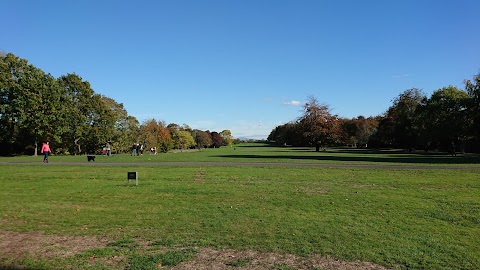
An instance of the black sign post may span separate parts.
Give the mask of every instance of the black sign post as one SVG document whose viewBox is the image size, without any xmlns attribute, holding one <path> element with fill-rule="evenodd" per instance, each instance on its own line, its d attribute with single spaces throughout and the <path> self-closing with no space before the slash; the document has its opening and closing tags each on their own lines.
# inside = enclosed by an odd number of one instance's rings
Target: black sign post
<svg viewBox="0 0 480 270">
<path fill-rule="evenodd" d="M 128 172 L 127 181 L 127 185 L 129 185 L 130 181 L 131 180 L 135 180 L 136 186 L 138 186 L 138 173 L 136 172 Z"/>
</svg>

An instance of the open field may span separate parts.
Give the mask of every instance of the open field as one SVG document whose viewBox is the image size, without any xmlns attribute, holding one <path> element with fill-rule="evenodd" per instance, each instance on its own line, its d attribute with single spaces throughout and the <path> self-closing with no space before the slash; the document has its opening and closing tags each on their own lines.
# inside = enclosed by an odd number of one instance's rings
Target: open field
<svg viewBox="0 0 480 270">
<path fill-rule="evenodd" d="M 455 157 L 442 153 L 418 151 L 414 153 L 409 153 L 399 150 L 376 150 L 341 148 L 337 148 L 329 149 L 325 152 L 316 152 L 311 148 L 279 147 L 272 147 L 267 144 L 254 143 L 252 144 L 244 144 L 239 146 L 225 147 L 218 149 L 205 149 L 199 152 L 198 151 L 178 152 L 163 154 L 151 155 L 147 152 L 142 156 L 137 156 L 133 157 L 128 154 L 124 154 L 114 155 L 110 157 L 102 156 L 97 156 L 95 162 L 100 163 L 120 163 L 125 162 L 129 163 L 166 162 L 233 162 L 288 163 L 336 164 L 371 164 L 402 165 L 443 166 L 480 167 L 480 155 L 471 154 L 459 155 Z M 0 157 L 0 163 L 5 162 L 14 163 L 37 162 L 42 161 L 42 156 L 36 156 Z M 83 163 L 87 160 L 85 156 L 51 156 L 51 162 L 79 162 Z"/>
<path fill-rule="evenodd" d="M 315 154 L 311 149 L 277 148 L 260 145 L 246 145 L 242 147 L 205 150 L 201 152 L 138 156 L 118 155 L 111 157 L 97 157 L 96 166 L 87 163 L 85 157 L 70 157 L 52 156 L 50 164 L 41 164 L 42 157 L 0 158 L 0 227 L 0 269 L 155 269 L 159 267 L 179 269 L 196 269 L 200 265 L 216 264 L 219 269 L 380 269 L 384 266 L 392 268 L 427 269 L 480 269 L 480 250 L 477 243 L 480 238 L 480 168 L 478 155 L 451 157 L 447 155 L 406 154 L 394 151 L 376 151 L 339 149 Z M 227 162 L 295 163 L 300 166 L 240 166 L 211 163 L 207 166 L 200 162 Z M 125 185 L 127 171 L 138 171 L 139 187 Z M 301 166 L 315 163 L 344 164 L 342 168 Z M 376 165 L 368 168 L 347 167 L 350 163 Z M 392 169 L 383 165 L 397 165 L 399 169 Z M 167 162 L 179 162 L 171 166 Z"/>
</svg>

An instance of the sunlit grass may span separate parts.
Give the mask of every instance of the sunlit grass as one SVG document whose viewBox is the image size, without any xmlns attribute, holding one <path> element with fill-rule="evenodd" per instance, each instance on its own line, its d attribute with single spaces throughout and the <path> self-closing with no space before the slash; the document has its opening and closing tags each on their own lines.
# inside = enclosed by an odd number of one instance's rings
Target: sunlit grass
<svg viewBox="0 0 480 270">
<path fill-rule="evenodd" d="M 140 156 L 132 156 L 128 154 L 115 154 L 109 157 L 100 155 L 96 156 L 95 163 L 130 163 L 135 164 L 165 162 L 243 162 L 282 163 L 337 164 L 371 164 L 427 166 L 432 165 L 472 167 L 476 166 L 480 167 L 480 156 L 476 154 L 459 154 L 455 158 L 446 153 L 442 153 L 418 151 L 414 153 L 410 153 L 399 150 L 378 150 L 360 149 L 330 148 L 325 151 L 315 152 L 313 148 L 272 147 L 267 144 L 257 143 L 252 143 L 212 149 L 204 149 L 200 151 L 187 151 L 183 152 L 177 151 L 152 155 L 148 152 Z M 19 156 L 17 157 L 0 157 L 0 162 L 29 162 L 42 163 L 43 156 Z M 61 162 L 88 163 L 86 156 L 61 156 L 55 155 L 50 157 L 50 163 Z"/>
<path fill-rule="evenodd" d="M 124 244 L 128 247 L 132 241 L 152 241 L 164 246 L 233 248 L 298 254 L 306 256 L 316 254 L 348 260 L 370 261 L 389 266 L 437 269 L 441 268 L 472 269 L 479 265 L 480 252 L 477 245 L 480 234 L 480 171 L 351 169 L 333 169 L 304 167 L 164 166 L 94 166 L 57 165 L 53 162 L 47 165 L 0 165 L 0 210 L 2 229 L 9 231 L 41 232 L 49 234 L 100 235 L 118 239 L 114 247 Z M 126 185 L 127 171 L 139 171 L 139 187 Z M 128 253 L 132 260 L 157 260 L 141 253 Z"/>
</svg>

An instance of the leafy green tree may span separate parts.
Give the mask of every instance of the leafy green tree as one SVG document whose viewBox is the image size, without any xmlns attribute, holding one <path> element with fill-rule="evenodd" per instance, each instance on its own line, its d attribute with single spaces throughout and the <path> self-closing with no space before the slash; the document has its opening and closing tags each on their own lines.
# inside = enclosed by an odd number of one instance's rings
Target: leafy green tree
<svg viewBox="0 0 480 270">
<path fill-rule="evenodd" d="M 196 143 L 193 137 L 189 131 L 185 130 L 180 130 L 176 132 L 176 141 L 178 144 L 178 148 L 183 149 L 187 149 L 195 146 L 197 144 Z"/>
<path fill-rule="evenodd" d="M 480 142 L 480 74 L 474 76 L 473 81 L 467 80 L 465 82 L 466 90 L 470 98 L 468 105 L 468 110 L 469 118 L 471 122 L 470 127 L 470 133 L 474 139 L 478 142 Z"/>
<path fill-rule="evenodd" d="M 101 96 L 102 101 L 103 101 L 113 114 L 111 120 L 107 119 L 105 120 L 110 124 L 104 128 L 107 128 L 105 136 L 106 136 L 104 143 L 110 141 L 116 151 L 121 152 L 129 152 L 133 143 L 138 137 L 138 128 L 139 124 L 137 119 L 133 116 L 129 116 L 127 112 L 122 103 L 118 103 L 111 98 L 105 96 Z M 110 121 L 113 121 L 113 129 L 110 131 L 111 125 Z"/>
<path fill-rule="evenodd" d="M 438 90 L 433 93 L 429 99 L 425 99 L 421 107 L 418 109 L 419 115 L 416 126 L 420 127 L 420 133 L 424 139 L 427 149 L 430 147 L 438 147 L 443 146 L 443 149 L 447 149 L 452 142 L 458 143 L 465 140 L 468 129 L 468 121 L 467 107 L 469 99 L 468 93 L 453 86 L 449 86 Z"/>
<path fill-rule="evenodd" d="M 393 135 L 392 142 L 393 146 L 407 148 L 415 147 L 417 143 L 417 138 L 419 133 L 419 129 L 415 124 L 417 120 L 418 113 L 417 110 L 427 96 L 419 89 L 414 88 L 406 90 L 393 100 L 393 104 L 387 111 L 386 115 L 394 120 L 392 125 L 393 131 L 387 131 Z"/>
<path fill-rule="evenodd" d="M 98 94 L 95 94 L 88 81 L 83 81 L 81 77 L 75 74 L 68 74 L 64 76 L 61 76 L 58 80 L 64 94 L 65 100 L 65 106 L 69 109 L 65 117 L 68 128 L 63 135 L 63 142 L 68 152 L 75 154 L 79 154 L 84 151 L 91 152 L 101 147 L 112 133 L 112 126 L 114 122 L 114 115 Z"/>
<path fill-rule="evenodd" d="M 210 134 L 205 131 L 199 130 L 194 130 L 196 144 L 199 149 L 206 148 L 210 147 L 212 144 L 213 143 L 211 138 Z"/>
<path fill-rule="evenodd" d="M 233 144 L 233 141 L 234 139 L 230 130 L 224 130 L 218 134 L 222 137 L 222 142 L 223 146 L 228 146 Z"/>
<path fill-rule="evenodd" d="M 281 145 L 304 146 L 308 146 L 308 143 L 304 137 L 302 128 L 301 123 L 294 121 L 278 126 L 272 130 L 267 139 L 267 140 L 275 143 Z"/>
<path fill-rule="evenodd" d="M 22 153 L 37 154 L 37 140 L 47 140 L 52 141 L 53 146 L 60 141 L 60 135 L 63 129 L 61 113 L 62 107 L 61 100 L 61 93 L 55 79 L 50 74 L 46 74 L 41 70 L 29 64 L 26 60 L 18 58 L 12 54 L 7 54 L 0 57 L 0 122 L 1 126 L 0 134 L 2 150 L 3 153 Z"/>
</svg>

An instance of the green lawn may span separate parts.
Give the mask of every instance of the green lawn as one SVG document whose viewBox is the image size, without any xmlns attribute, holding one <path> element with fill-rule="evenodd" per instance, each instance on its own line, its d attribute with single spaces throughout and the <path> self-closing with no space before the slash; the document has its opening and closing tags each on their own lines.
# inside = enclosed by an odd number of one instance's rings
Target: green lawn
<svg viewBox="0 0 480 270">
<path fill-rule="evenodd" d="M 97 156 L 95 162 L 104 163 L 108 163 L 129 162 L 133 163 L 156 162 L 258 162 L 279 163 L 283 162 L 296 163 L 357 164 L 434 165 L 459 166 L 480 166 L 480 155 L 470 154 L 463 154 L 453 157 L 445 153 L 441 153 L 418 151 L 414 153 L 409 153 L 399 150 L 376 150 L 331 148 L 324 152 L 315 152 L 313 148 L 276 147 L 272 147 L 267 144 L 253 143 L 215 149 L 204 149 L 201 151 L 197 151 L 166 153 L 161 153 L 157 155 L 151 155 L 147 152 L 142 156 L 135 156 L 133 157 L 128 154 L 120 154 L 109 157 L 103 156 Z M 19 156 L 17 157 L 0 157 L 0 162 L 41 162 L 44 156 Z M 50 156 L 51 162 L 87 162 L 87 158 L 83 155 L 79 156 Z"/>
<path fill-rule="evenodd" d="M 34 158 L 40 164 L 0 164 L 0 223 L 3 231 L 28 232 L 39 232 L 56 235 L 96 235 L 129 242 L 151 241 L 158 245 L 191 248 L 207 246 L 217 248 L 250 249 L 308 256 L 315 254 L 351 261 L 355 260 L 366 261 L 396 268 L 437 269 L 480 269 L 480 170 L 404 170 L 297 167 L 178 166 L 132 165 L 111 166 L 57 165 L 54 161 L 86 162 L 84 157 L 61 157 L 53 156 L 49 165 L 42 164 L 40 157 Z M 310 149 L 256 147 L 249 146 L 207 150 L 202 152 L 136 156 L 120 155 L 112 157 L 98 157 L 98 162 L 154 161 L 211 161 L 230 160 L 238 162 L 242 160 L 266 162 L 324 162 L 316 157 L 329 154 L 328 162 L 368 162 L 378 164 L 390 164 L 393 159 L 405 158 L 407 164 L 425 164 L 423 155 L 336 150 L 331 153 L 312 153 Z M 24 265 L 41 266 L 46 269 L 71 265 L 84 265 L 88 255 L 50 261 L 22 261 Z M 109 256 L 120 252 L 129 256 L 131 262 L 161 260 L 163 255 L 147 255 L 139 249 L 111 248 L 96 253 L 106 252 Z M 139 173 L 139 186 L 126 186 L 127 172 L 133 170 Z M 0 158 L 0 161 L 29 162 L 31 157 Z M 478 157 L 462 157 L 470 167 L 478 167 L 472 160 Z M 455 160 L 445 155 L 432 155 L 431 159 Z M 460 162 L 452 161 L 432 164 L 451 164 Z M 0 258 L 0 264 L 9 258 Z"/>
</svg>

